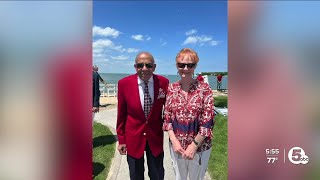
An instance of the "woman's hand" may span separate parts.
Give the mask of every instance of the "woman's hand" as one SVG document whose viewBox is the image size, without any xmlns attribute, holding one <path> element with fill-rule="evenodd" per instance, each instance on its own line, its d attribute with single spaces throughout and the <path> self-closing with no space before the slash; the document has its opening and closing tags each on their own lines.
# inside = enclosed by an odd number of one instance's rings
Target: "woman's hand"
<svg viewBox="0 0 320 180">
<path fill-rule="evenodd" d="M 184 159 L 188 159 L 191 160 L 193 159 L 195 154 L 197 150 L 197 146 L 193 143 L 191 143 L 187 148 L 182 156 Z"/>
<path fill-rule="evenodd" d="M 173 131 L 171 130 L 169 130 L 168 133 L 170 139 L 172 144 L 173 150 L 175 153 L 182 155 L 184 152 L 185 151 L 182 147 L 179 141 L 176 137 Z"/>
<path fill-rule="evenodd" d="M 183 154 L 185 151 L 182 147 L 179 141 L 178 140 L 174 140 L 173 142 L 172 140 L 172 146 L 175 153 L 183 155 Z"/>
</svg>

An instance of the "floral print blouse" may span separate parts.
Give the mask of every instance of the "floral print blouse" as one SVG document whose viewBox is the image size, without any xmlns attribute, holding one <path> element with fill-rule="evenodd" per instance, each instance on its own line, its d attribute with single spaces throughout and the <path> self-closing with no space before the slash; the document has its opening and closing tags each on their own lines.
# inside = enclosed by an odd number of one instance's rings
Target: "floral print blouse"
<svg viewBox="0 0 320 180">
<path fill-rule="evenodd" d="M 199 134 L 206 137 L 204 141 L 200 145 L 197 152 L 201 152 L 210 149 L 212 145 L 211 141 L 214 122 L 213 102 L 213 98 L 212 91 L 209 85 L 201 81 L 196 80 L 193 84 L 191 84 L 189 92 L 187 94 L 187 99 L 183 94 L 182 89 L 179 81 L 169 85 L 167 93 L 167 97 L 164 110 L 164 118 L 163 129 L 164 131 L 173 130 L 176 137 L 179 141 L 183 149 L 187 148 L 189 144 L 191 144 L 196 135 Z"/>
</svg>

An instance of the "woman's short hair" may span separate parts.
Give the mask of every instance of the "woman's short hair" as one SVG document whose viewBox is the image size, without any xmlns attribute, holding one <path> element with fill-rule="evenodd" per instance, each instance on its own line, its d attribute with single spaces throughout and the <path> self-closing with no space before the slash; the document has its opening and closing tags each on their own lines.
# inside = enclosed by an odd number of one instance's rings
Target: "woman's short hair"
<svg viewBox="0 0 320 180">
<path fill-rule="evenodd" d="M 199 58 L 197 54 L 193 49 L 188 48 L 184 48 L 177 54 L 176 58 L 176 62 L 177 62 L 182 59 L 186 56 L 190 57 L 190 58 L 193 62 L 197 64 L 199 62 Z"/>
</svg>

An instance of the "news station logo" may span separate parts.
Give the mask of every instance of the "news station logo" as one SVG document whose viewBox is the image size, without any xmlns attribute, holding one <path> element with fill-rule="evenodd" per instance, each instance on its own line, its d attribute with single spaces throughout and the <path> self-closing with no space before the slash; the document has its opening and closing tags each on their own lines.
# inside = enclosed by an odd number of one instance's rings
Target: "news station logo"
<svg viewBox="0 0 320 180">
<path fill-rule="evenodd" d="M 288 158 L 290 162 L 296 165 L 302 164 L 304 165 L 308 163 L 309 161 L 309 157 L 307 156 L 305 151 L 300 147 L 294 147 L 292 148 L 291 148 L 286 157 L 286 152 L 284 148 L 283 151 L 283 160 L 284 164 L 286 162 L 286 158 Z M 281 158 L 280 154 L 280 149 L 266 149 L 266 153 L 267 161 L 268 164 L 274 164 Z"/>
<path fill-rule="evenodd" d="M 291 163 L 296 164 L 307 164 L 309 161 L 309 157 L 308 157 L 303 149 L 299 147 L 294 147 L 293 149 L 292 147 L 288 153 L 288 159 L 289 159 Z"/>
</svg>

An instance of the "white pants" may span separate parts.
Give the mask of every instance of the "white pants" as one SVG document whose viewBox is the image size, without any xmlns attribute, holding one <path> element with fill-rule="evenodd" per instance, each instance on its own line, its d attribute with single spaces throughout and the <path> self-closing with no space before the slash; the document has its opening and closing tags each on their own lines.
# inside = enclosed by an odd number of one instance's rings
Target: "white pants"
<svg viewBox="0 0 320 180">
<path fill-rule="evenodd" d="M 92 112 L 92 126 L 93 128 L 95 114 L 96 113 Z"/>
<path fill-rule="evenodd" d="M 187 160 L 181 157 L 183 156 L 174 152 L 171 143 L 169 143 L 170 151 L 171 158 L 176 177 L 176 180 L 187 180 L 188 174 L 190 180 L 201 180 L 204 178 L 208 165 L 208 163 L 210 156 L 212 148 L 202 152 L 198 152 L 194 155 L 194 159 L 192 160 Z"/>
</svg>

